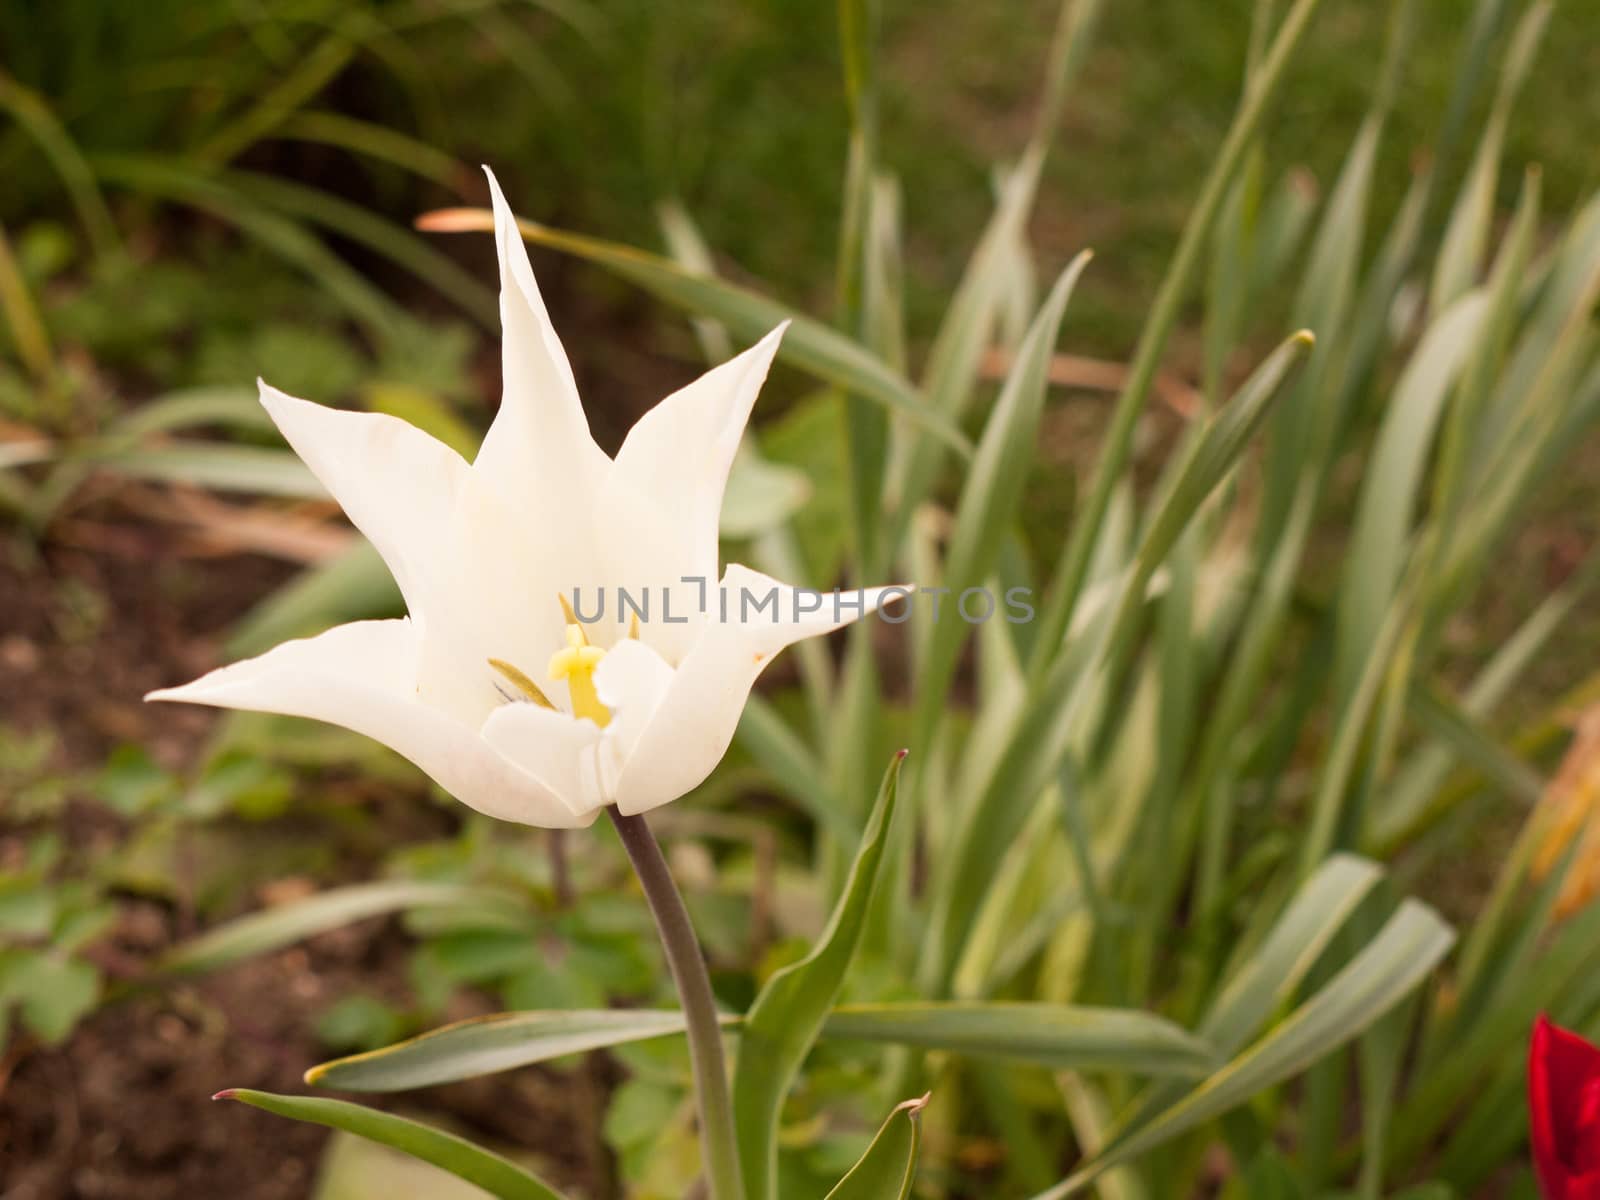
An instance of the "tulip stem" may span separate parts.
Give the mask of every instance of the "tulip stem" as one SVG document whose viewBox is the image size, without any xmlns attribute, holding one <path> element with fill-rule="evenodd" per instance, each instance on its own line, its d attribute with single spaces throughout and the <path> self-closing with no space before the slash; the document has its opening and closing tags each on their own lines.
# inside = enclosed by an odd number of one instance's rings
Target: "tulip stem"
<svg viewBox="0 0 1600 1200">
<path fill-rule="evenodd" d="M 721 1027 L 706 964 L 685 905 L 656 839 L 641 814 L 624 815 L 613 805 L 606 809 L 627 852 L 653 915 L 684 1012 L 699 1113 L 700 1133 L 711 1200 L 743 1200 Z"/>
</svg>

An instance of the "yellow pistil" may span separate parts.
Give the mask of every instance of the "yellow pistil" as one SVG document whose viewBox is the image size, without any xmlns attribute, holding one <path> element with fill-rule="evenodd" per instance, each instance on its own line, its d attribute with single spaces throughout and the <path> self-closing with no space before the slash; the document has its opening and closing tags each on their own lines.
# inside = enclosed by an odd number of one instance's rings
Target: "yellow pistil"
<svg viewBox="0 0 1600 1200">
<path fill-rule="evenodd" d="M 611 720 L 611 713 L 600 701 L 594 686 L 593 674 L 605 654 L 604 650 L 590 644 L 581 626 L 576 623 L 568 623 L 566 627 L 567 645 L 552 656 L 548 669 L 549 678 L 553 680 L 565 679 L 568 685 L 574 717 L 591 719 L 598 726 L 604 728 Z"/>
</svg>

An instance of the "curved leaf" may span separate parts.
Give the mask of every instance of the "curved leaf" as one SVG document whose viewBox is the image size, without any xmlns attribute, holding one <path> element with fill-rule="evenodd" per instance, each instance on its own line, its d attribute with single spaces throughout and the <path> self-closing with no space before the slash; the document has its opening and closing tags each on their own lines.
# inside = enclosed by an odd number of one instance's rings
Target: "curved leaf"
<svg viewBox="0 0 1600 1200">
<path fill-rule="evenodd" d="M 825 1200 L 907 1200 L 914 1180 L 920 1140 L 919 1114 L 931 1097 L 926 1094 L 903 1102 L 894 1109 L 862 1157 L 828 1194 Z"/>
<path fill-rule="evenodd" d="M 1138 1011 L 1042 1004 L 890 1004 L 841 1006 L 832 1010 L 823 1022 L 819 1037 L 897 1044 L 964 1054 L 1007 1057 L 1055 1068 L 1114 1070 L 1156 1076 L 1198 1079 L 1216 1066 L 1218 1056 L 1210 1043 L 1161 1018 Z M 326 1062 L 305 1072 L 306 1083 L 340 1090 L 386 1092 L 448 1083 L 541 1062 L 572 1053 L 683 1033 L 685 1023 L 679 1010 L 600 1010 L 508 1012 L 457 1022 L 383 1048 Z M 744 1021 L 730 1014 L 723 1024 L 736 1031 Z"/>
<path fill-rule="evenodd" d="M 302 900 L 247 915 L 173 947 L 157 964 L 161 971 L 189 973 L 210 970 L 364 919 L 406 909 L 477 904 L 504 905 L 516 903 L 508 893 L 493 889 L 417 881 L 386 881 L 335 888 Z"/>
<path fill-rule="evenodd" d="M 747 1193 L 751 1200 L 769 1200 L 776 1195 L 776 1134 L 781 1104 L 839 993 L 865 925 L 894 812 L 900 769 L 906 753 L 902 750 L 891 762 L 838 903 L 816 946 L 806 958 L 779 971 L 768 980 L 746 1017 L 734 1074 L 733 1097 L 739 1154 Z"/>
<path fill-rule="evenodd" d="M 835 1010 L 824 1024 L 823 1036 L 898 1044 L 970 1055 L 1017 1059 L 1057 1069 L 1104 1070 L 1200 1078 L 1216 1067 L 1220 1061 L 1210 1045 L 1163 1018 L 1135 1010 L 1032 1003 L 937 1003 L 846 1006 Z"/>
<path fill-rule="evenodd" d="M 427 1086 L 490 1074 L 569 1054 L 684 1032 L 685 1022 L 680 1010 L 580 1010 L 506 1013 L 461 1021 L 381 1049 L 334 1060 L 306 1071 L 306 1084 L 349 1091 L 385 1092 Z"/>
<path fill-rule="evenodd" d="M 396 1149 L 438 1167 L 481 1188 L 500 1200 L 562 1200 L 561 1194 L 513 1162 L 456 1136 L 412 1120 L 346 1102 L 325 1098 L 285 1096 L 245 1089 L 230 1089 L 218 1093 L 213 1099 L 232 1099 L 284 1117 L 342 1130 Z"/>
</svg>

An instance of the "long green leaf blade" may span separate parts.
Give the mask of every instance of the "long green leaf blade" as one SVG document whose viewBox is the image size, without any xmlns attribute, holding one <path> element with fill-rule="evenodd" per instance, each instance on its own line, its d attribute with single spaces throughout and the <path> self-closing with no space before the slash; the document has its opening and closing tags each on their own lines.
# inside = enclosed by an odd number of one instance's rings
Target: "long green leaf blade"
<svg viewBox="0 0 1600 1200">
<path fill-rule="evenodd" d="M 1057 1069 L 1100 1070 L 1197 1078 L 1212 1070 L 1220 1060 L 1210 1044 L 1162 1018 L 1139 1011 L 1032 1003 L 937 1003 L 848 1006 L 833 1011 L 823 1029 L 824 1037 L 884 1042 L 982 1057 L 1014 1059 Z"/>
<path fill-rule="evenodd" d="M 510 894 L 495 889 L 417 881 L 383 881 L 331 889 L 308 898 L 241 917 L 175 946 L 158 961 L 161 971 L 189 973 L 215 969 L 360 920 L 401 910 L 475 905 L 516 906 Z"/>
<path fill-rule="evenodd" d="M 893 818 L 901 765 L 905 755 L 901 751 L 889 766 L 840 899 L 817 945 L 807 957 L 771 976 L 748 1012 L 741 1038 L 733 1085 L 736 1131 L 747 1193 L 754 1200 L 769 1200 L 776 1195 L 776 1133 L 781 1104 L 839 993 L 864 928 Z"/>
<path fill-rule="evenodd" d="M 965 481 L 946 557 L 943 584 L 958 598 L 966 589 L 981 585 L 998 556 L 1005 535 L 1021 504 L 1028 466 L 1036 452 L 1036 441 L 1048 387 L 1049 367 L 1069 298 L 1092 254 L 1084 250 L 1065 268 L 1031 325 L 988 421 Z M 932 624 L 918 685 L 919 699 L 916 744 L 929 745 L 935 724 L 944 707 L 947 690 L 968 625 L 949 615 Z"/>
<path fill-rule="evenodd" d="M 306 1084 L 347 1091 L 388 1092 L 428 1086 L 482 1076 L 580 1052 L 684 1033 L 685 1023 L 680 1010 L 589 1010 L 505 1013 L 462 1021 L 383 1048 L 323 1063 L 305 1072 Z"/>
<path fill-rule="evenodd" d="M 975 1056 L 993 1055 L 1060 1069 L 1108 1070 L 1154 1076 L 1199 1078 L 1215 1067 L 1218 1057 L 1212 1045 L 1158 1016 L 1137 1011 L 1040 1004 L 946 1004 L 894 1003 L 843 1006 L 828 1012 L 819 1034 L 823 1038 L 912 1046 Z M 384 1092 L 431 1086 L 522 1067 L 579 1051 L 612 1047 L 684 1032 L 681 1011 L 604 1009 L 505 1013 L 457 1022 L 377 1050 L 338 1059 L 310 1068 L 305 1077 L 307 1084 L 349 1091 Z M 727 1016 L 725 1027 L 737 1031 L 742 1018 Z"/>
<path fill-rule="evenodd" d="M 235 1100 L 287 1118 L 342 1130 L 393 1148 L 438 1167 L 481 1188 L 500 1200 L 563 1200 L 560 1194 L 525 1169 L 460 1137 L 411 1120 L 346 1102 L 327 1098 L 286 1096 L 245 1089 L 228 1089 L 214 1098 Z"/>
</svg>

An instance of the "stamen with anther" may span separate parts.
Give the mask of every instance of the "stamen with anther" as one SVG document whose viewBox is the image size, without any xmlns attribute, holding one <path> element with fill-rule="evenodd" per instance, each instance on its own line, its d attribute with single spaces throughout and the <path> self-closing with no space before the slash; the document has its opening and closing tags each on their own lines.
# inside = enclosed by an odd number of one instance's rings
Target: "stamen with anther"
<svg viewBox="0 0 1600 1200">
<path fill-rule="evenodd" d="M 489 665 L 519 690 L 524 697 L 545 708 L 554 710 L 556 706 L 529 676 L 513 665 L 501 659 L 489 658 Z M 504 689 L 496 689 L 511 699 Z"/>
<path fill-rule="evenodd" d="M 604 650 L 589 643 L 581 625 L 573 621 L 566 626 L 567 645 L 552 656 L 548 670 L 549 677 L 553 680 L 565 679 L 568 685 L 574 717 L 591 719 L 599 727 L 605 727 L 611 719 L 611 712 L 599 700 L 593 681 L 593 673 L 605 655 Z"/>
</svg>

